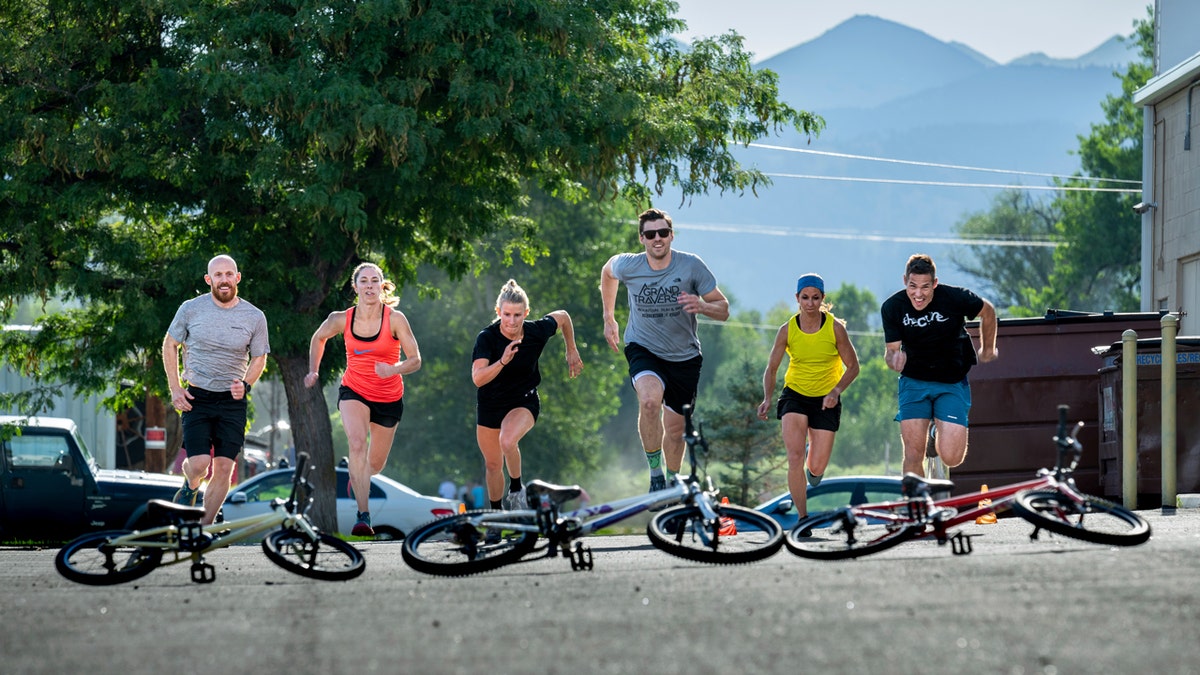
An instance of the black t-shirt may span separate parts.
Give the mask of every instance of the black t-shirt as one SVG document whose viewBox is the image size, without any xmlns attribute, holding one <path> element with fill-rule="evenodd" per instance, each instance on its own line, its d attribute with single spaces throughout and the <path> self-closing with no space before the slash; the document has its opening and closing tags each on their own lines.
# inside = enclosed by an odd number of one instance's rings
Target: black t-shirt
<svg viewBox="0 0 1200 675">
<path fill-rule="evenodd" d="M 947 383 L 961 382 L 976 362 L 974 347 L 965 329 L 965 322 L 978 316 L 984 305 L 983 299 L 967 289 L 939 283 L 935 288 L 931 302 L 920 312 L 914 309 L 904 289 L 886 299 L 881 308 L 885 342 L 902 342 L 906 357 L 906 364 L 902 375 L 920 380 Z"/>
<path fill-rule="evenodd" d="M 558 331 L 558 324 L 553 316 L 547 315 L 536 321 L 523 321 L 524 336 L 511 362 L 504 366 L 493 380 L 478 388 L 478 402 L 509 402 L 522 398 L 537 387 L 540 382 L 539 358 L 547 342 Z M 478 334 L 472 356 L 472 362 L 482 358 L 491 363 L 499 360 L 511 341 L 501 333 L 499 321 L 492 323 Z"/>
</svg>

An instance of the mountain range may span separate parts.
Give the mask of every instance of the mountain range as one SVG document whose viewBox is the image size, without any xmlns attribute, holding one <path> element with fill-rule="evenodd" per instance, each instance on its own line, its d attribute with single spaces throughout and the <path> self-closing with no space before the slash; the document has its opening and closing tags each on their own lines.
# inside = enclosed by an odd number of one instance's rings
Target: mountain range
<svg viewBox="0 0 1200 675">
<path fill-rule="evenodd" d="M 740 161 L 772 175 L 774 184 L 755 195 L 713 194 L 682 203 L 678 192 L 668 192 L 655 204 L 671 212 L 679 231 L 674 246 L 701 255 L 717 275 L 723 291 L 734 300 L 734 309 L 767 310 L 781 302 L 794 309 L 794 281 L 801 273 L 818 272 L 831 291 L 844 282 L 872 291 L 880 301 L 900 287 L 904 261 L 914 251 L 934 255 L 942 282 L 971 287 L 987 296 L 987 285 L 954 268 L 948 256 L 954 226 L 969 214 L 988 210 L 1001 187 L 960 187 L 945 183 L 1047 187 L 1052 180 L 1045 174 L 1068 175 L 1078 170 L 1078 138 L 1104 119 L 1101 104 L 1108 95 L 1120 95 L 1120 79 L 1113 73 L 1135 58 L 1133 45 L 1115 37 L 1076 59 L 1054 59 L 1034 53 L 1001 65 L 961 43 L 940 41 L 920 31 L 872 16 L 855 16 L 816 38 L 756 64 L 778 73 L 780 98 L 794 107 L 822 115 L 828 127 L 815 139 L 789 132 L 737 151 Z M 970 171 L 950 166 L 1003 170 L 999 172 Z"/>
</svg>

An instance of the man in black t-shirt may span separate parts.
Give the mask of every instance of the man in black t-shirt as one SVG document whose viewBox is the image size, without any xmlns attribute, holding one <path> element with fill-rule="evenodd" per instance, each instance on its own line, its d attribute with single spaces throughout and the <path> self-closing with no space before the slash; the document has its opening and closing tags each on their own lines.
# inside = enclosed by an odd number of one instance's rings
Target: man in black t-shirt
<svg viewBox="0 0 1200 675">
<path fill-rule="evenodd" d="M 881 312 L 886 348 L 885 360 L 890 369 L 901 373 L 898 384 L 898 415 L 904 448 L 904 471 L 922 475 L 922 462 L 931 422 L 936 425 L 936 446 L 938 454 L 947 467 L 959 466 L 965 458 L 968 438 L 968 417 L 972 399 L 966 374 L 974 364 L 990 362 L 998 357 L 996 346 L 997 320 L 994 305 L 967 289 L 938 283 L 935 266 L 929 255 L 915 254 L 907 262 L 904 278 L 905 288 L 884 301 Z M 964 323 L 977 317 L 980 321 L 981 345 L 977 355 Z"/>
</svg>

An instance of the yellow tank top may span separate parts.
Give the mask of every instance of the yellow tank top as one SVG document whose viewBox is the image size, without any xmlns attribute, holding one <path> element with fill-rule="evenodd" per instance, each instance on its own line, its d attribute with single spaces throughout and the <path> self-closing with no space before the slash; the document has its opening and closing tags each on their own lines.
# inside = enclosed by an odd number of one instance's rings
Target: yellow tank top
<svg viewBox="0 0 1200 675">
<path fill-rule="evenodd" d="M 826 311 L 823 324 L 817 332 L 810 334 L 804 333 L 799 326 L 799 314 L 793 316 L 788 323 L 787 352 L 789 359 L 789 365 L 785 375 L 785 385 L 803 396 L 824 396 L 832 390 L 840 379 L 845 369 L 837 350 L 834 329 L 835 316 Z"/>
</svg>

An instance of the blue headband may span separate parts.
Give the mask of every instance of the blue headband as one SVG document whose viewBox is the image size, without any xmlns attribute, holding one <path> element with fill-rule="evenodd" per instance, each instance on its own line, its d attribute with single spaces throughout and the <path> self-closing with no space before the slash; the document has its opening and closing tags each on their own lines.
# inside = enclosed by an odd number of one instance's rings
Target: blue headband
<svg viewBox="0 0 1200 675">
<path fill-rule="evenodd" d="M 800 277 L 797 282 L 796 292 L 800 293 L 803 288 L 808 287 L 815 287 L 823 294 L 825 293 L 824 284 L 822 277 L 813 273 L 809 273 Z"/>
</svg>

